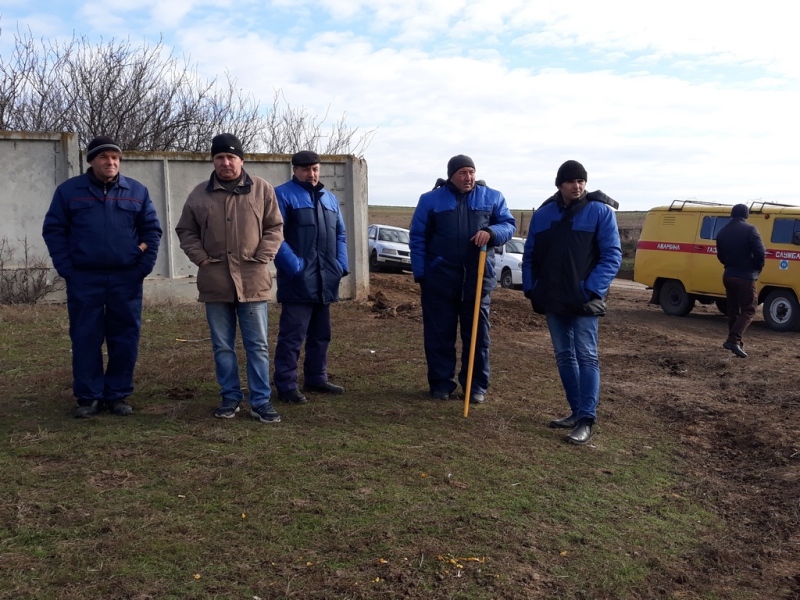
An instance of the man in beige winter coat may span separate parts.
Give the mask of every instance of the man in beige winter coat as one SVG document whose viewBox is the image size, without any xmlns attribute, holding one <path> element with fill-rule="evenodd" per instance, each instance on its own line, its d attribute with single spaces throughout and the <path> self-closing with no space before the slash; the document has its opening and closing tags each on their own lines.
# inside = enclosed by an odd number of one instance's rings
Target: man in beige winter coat
<svg viewBox="0 0 800 600">
<path fill-rule="evenodd" d="M 238 320 L 246 356 L 250 415 L 264 423 L 280 423 L 280 417 L 270 402 L 269 361 L 267 334 L 267 303 L 272 282 L 267 266 L 274 258 L 283 240 L 282 228 L 283 222 L 273 187 L 262 178 L 248 175 L 243 168 L 244 153 L 241 142 L 232 134 L 222 134 L 213 138 L 211 147 L 214 169 L 209 181 L 201 183 L 189 194 L 176 229 L 182 248 L 190 260 L 198 266 L 197 284 L 200 302 L 204 302 L 212 342 L 217 380 L 220 386 L 221 403 L 213 415 L 218 418 L 234 418 L 243 398 L 235 349 L 236 324 Z"/>
</svg>

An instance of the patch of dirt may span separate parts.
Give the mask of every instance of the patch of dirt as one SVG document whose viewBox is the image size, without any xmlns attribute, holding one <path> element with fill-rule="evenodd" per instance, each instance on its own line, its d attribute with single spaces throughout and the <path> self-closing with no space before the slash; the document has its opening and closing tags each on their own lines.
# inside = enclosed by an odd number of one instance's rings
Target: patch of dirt
<svg viewBox="0 0 800 600">
<path fill-rule="evenodd" d="M 745 335 L 748 358 L 742 360 L 720 346 L 727 334 L 726 320 L 714 306 L 697 305 L 689 317 L 668 317 L 656 306 L 647 304 L 651 294 L 638 284 L 618 280 L 610 292 L 609 312 L 600 322 L 601 402 L 599 409 L 599 435 L 613 435 L 613 431 L 655 426 L 675 439 L 687 490 L 675 490 L 707 503 L 709 511 L 725 521 L 725 528 L 715 537 L 702 541 L 700 552 L 687 559 L 679 578 L 691 598 L 734 588 L 746 580 L 755 597 L 800 599 L 800 402 L 798 333 L 776 333 L 767 328 L 760 313 Z M 519 290 L 496 289 L 492 301 L 492 373 L 520 371 L 519 350 L 553 356 L 544 316 L 535 315 Z M 419 328 L 421 317 L 418 288 L 409 273 L 372 273 L 370 302 L 377 317 L 397 319 L 399 328 L 406 319 L 409 327 Z M 490 391 L 507 398 L 530 395 L 530 376 L 504 377 L 502 388 Z"/>
</svg>

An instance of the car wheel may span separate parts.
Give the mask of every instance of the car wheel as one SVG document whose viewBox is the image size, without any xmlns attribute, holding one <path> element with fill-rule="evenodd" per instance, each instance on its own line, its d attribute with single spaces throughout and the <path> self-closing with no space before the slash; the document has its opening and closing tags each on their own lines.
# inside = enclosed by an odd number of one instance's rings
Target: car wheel
<svg viewBox="0 0 800 600">
<path fill-rule="evenodd" d="M 763 315 L 766 322 L 769 327 L 774 330 L 783 332 L 796 330 L 800 322 L 800 306 L 794 293 L 788 290 L 779 289 L 773 291 L 767 296 L 763 306 Z"/>
<path fill-rule="evenodd" d="M 508 289 L 513 288 L 513 279 L 511 269 L 506 268 L 502 270 L 501 279 L 501 287 Z"/>
<path fill-rule="evenodd" d="M 662 309 L 665 314 L 673 316 L 685 316 L 689 314 L 693 308 L 695 303 L 695 299 L 687 293 L 682 283 L 678 280 L 668 279 L 662 283 L 659 295 L 659 301 Z"/>
<path fill-rule="evenodd" d="M 723 299 L 718 299 L 714 301 L 717 308 L 722 314 L 727 315 L 727 300 Z"/>
<path fill-rule="evenodd" d="M 380 271 L 380 266 L 378 260 L 377 252 L 374 249 L 370 256 L 369 262 L 370 270 L 375 271 Z"/>
</svg>

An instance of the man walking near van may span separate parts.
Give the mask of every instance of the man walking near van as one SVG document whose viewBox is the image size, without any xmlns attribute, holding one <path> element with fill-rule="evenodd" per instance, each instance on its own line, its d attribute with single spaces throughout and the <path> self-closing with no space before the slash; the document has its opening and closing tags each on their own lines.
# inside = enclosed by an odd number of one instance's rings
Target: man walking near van
<svg viewBox="0 0 800 600">
<path fill-rule="evenodd" d="M 729 334 L 722 346 L 741 358 L 745 358 L 748 354 L 744 351 L 742 336 L 754 318 L 757 305 L 756 281 L 765 263 L 765 248 L 757 228 L 746 221 L 749 216 L 749 208 L 744 204 L 736 204 L 731 211 L 731 221 L 720 230 L 717 236 L 717 257 L 724 266 L 723 283 L 726 290 L 727 312 Z"/>
<path fill-rule="evenodd" d="M 587 171 L 578 161 L 568 160 L 558 169 L 555 185 L 559 190 L 532 215 L 523 256 L 523 289 L 535 312 L 545 314 L 555 354 L 558 370 L 571 411 L 566 417 L 552 421 L 550 427 L 573 429 L 566 437 L 566 442 L 584 445 L 592 438 L 599 400 L 600 375 L 597 349 L 599 317 L 605 314 L 608 289 L 621 264 L 622 252 L 616 219 L 611 207 L 617 204 L 600 191 L 586 193 Z"/>
</svg>

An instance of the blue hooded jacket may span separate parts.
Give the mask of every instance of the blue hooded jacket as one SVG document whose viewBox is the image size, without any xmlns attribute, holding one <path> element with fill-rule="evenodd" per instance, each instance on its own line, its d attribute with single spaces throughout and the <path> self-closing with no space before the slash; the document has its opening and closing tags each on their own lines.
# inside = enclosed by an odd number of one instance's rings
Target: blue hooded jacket
<svg viewBox="0 0 800 600">
<path fill-rule="evenodd" d="M 324 189 L 322 183 L 312 186 L 293 177 L 291 181 L 274 188 L 284 223 L 283 228 L 284 240 L 275 258 L 278 285 L 277 302 L 316 303 L 327 304 L 338 300 L 340 279 L 349 273 L 345 228 L 336 196 Z"/>
<path fill-rule="evenodd" d="M 477 273 L 480 248 L 469 241 L 479 230 L 490 231 L 492 238 L 488 246 L 482 289 L 483 296 L 491 292 L 497 285 L 494 269 L 494 246 L 502 245 L 512 237 L 516 229 L 516 222 L 508 209 L 502 193 L 480 182 L 466 195 L 460 194 L 449 184 L 443 185 L 421 196 L 413 216 L 410 231 L 410 249 L 412 268 L 415 281 L 422 282 L 444 296 L 466 299 L 474 298 L 477 285 Z"/>
<path fill-rule="evenodd" d="M 119 175 L 116 181 L 104 185 L 88 173 L 71 178 L 58 186 L 44 220 L 43 237 L 56 270 L 65 280 L 76 270 L 108 272 L 137 269 L 143 278 L 151 272 L 155 264 L 162 232 L 158 218 L 147 188 L 136 180 Z M 148 245 L 143 253 L 138 246 L 143 242 Z"/>
</svg>

